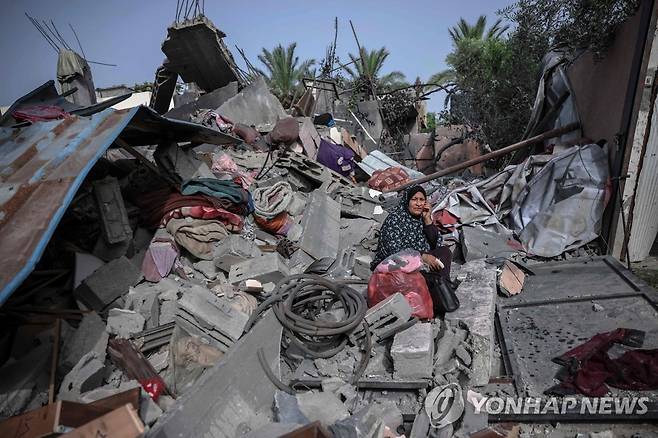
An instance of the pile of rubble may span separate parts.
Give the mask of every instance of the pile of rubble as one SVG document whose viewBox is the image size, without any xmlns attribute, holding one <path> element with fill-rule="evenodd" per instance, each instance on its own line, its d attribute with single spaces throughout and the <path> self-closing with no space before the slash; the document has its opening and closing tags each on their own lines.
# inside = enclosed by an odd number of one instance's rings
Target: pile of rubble
<svg viewBox="0 0 658 438">
<path fill-rule="evenodd" d="M 1 171 L 6 177 L 0 235 L 8 237 L 2 260 L 8 262 L 1 295 L 4 332 L 1 339 L 0 428 L 1 436 L 111 436 L 121 429 L 123 437 L 221 436 L 268 437 L 291 433 L 339 437 L 516 436 L 519 426 L 490 419 L 476 408 L 484 396 L 515 396 L 522 393 L 509 376 L 509 349 L 500 333 L 496 310 L 501 299 L 515 300 L 535 266 L 601 251 L 591 244 L 599 232 L 608 181 L 606 149 L 589 144 L 535 156 L 491 176 L 468 181 L 453 174 L 474 164 L 470 160 L 429 176 L 401 165 L 380 151 L 367 126 L 342 101 L 332 102 L 328 112 L 314 111 L 318 90 L 310 87 L 292 109 L 285 110 L 261 77 L 248 77 L 237 70 L 220 32 L 203 16 L 171 27 L 162 50 L 170 57 L 157 71 L 152 106 L 114 112 L 107 104 L 68 104 L 50 82 L 23 97 L 1 119 L 0 147 L 12 154 Z M 408 300 L 399 292 L 368 308 L 367 289 L 381 225 L 398 201 L 398 190 L 423 182 L 433 207 L 432 216 L 455 260 L 450 275 L 458 285 L 459 310 L 419 322 Z M 206 91 L 168 111 L 167 105 L 178 75 Z M 381 125 L 376 99 L 357 103 L 359 113 Z M 197 51 L 180 54 L 183 29 L 199 36 Z M 212 83 L 201 71 L 222 70 Z M 55 106 L 55 121 L 38 104 Z M 492 156 L 475 154 L 479 164 Z"/>
</svg>

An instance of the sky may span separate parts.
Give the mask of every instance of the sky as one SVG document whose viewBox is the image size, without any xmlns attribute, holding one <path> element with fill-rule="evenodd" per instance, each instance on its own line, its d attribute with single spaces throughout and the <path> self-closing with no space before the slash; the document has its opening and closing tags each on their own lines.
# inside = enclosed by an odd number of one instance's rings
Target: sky
<svg viewBox="0 0 658 438">
<path fill-rule="evenodd" d="M 385 46 L 390 52 L 382 73 L 398 70 L 405 74 L 410 83 L 418 76 L 424 81 L 433 74 L 446 68 L 444 60 L 452 48 L 448 30 L 461 17 L 472 23 L 482 14 L 487 15 L 489 24 L 495 21 L 497 10 L 511 4 L 513 0 L 409 0 L 405 2 L 389 0 L 334 0 L 330 2 L 313 2 L 298 0 L 244 0 L 231 2 L 205 1 L 205 15 L 227 35 L 225 41 L 239 64 L 243 64 L 234 46 L 244 49 L 252 64 L 262 67 L 256 57 L 263 47 L 270 49 L 281 43 L 285 46 L 296 41 L 299 59 L 322 59 L 334 35 L 334 17 L 338 17 L 337 54 L 342 61 L 348 60 L 348 53 L 359 53 L 349 25 L 351 19 L 362 46 L 371 49 Z M 14 100 L 47 81 L 56 78 L 57 54 L 25 16 L 25 11 L 36 19 L 52 21 L 70 46 L 76 50 L 77 44 L 69 24 L 75 29 L 88 60 L 116 64 L 112 67 L 91 64 L 95 87 L 153 81 L 155 71 L 165 57 L 160 48 L 168 27 L 175 19 L 176 0 L 151 0 L 147 1 L 121 0 L 98 1 L 80 0 L 25 0 L 5 2 L 0 19 L 0 52 L 4 60 L 0 65 L 0 106 L 10 105 Z M 429 111 L 441 111 L 444 99 L 438 94 L 428 102 Z"/>
</svg>

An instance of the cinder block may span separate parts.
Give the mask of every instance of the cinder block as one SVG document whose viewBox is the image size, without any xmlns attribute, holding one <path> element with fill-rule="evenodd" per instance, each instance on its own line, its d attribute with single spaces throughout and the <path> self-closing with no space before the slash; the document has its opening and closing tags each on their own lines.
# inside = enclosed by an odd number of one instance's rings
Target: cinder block
<svg viewBox="0 0 658 438">
<path fill-rule="evenodd" d="M 136 284 L 141 279 L 141 271 L 125 257 L 123 256 L 119 258 L 111 261 L 98 269 L 91 275 L 82 281 L 82 283 L 75 289 L 74 294 L 76 298 L 91 308 L 101 313 L 118 298 L 128 293 L 130 287 Z"/>
<path fill-rule="evenodd" d="M 277 253 L 269 253 L 262 256 L 243 261 L 232 266 L 229 273 L 229 283 L 234 284 L 239 284 L 242 280 L 254 279 L 266 284 L 270 282 L 276 283 L 289 274 L 289 269 L 281 255 Z"/>
<path fill-rule="evenodd" d="M 92 351 L 83 356 L 75 366 L 63 379 L 57 399 L 69 401 L 79 401 L 81 394 L 101 386 L 104 369 L 104 363 L 99 358 L 96 352 Z"/>
<path fill-rule="evenodd" d="M 133 237 L 133 233 L 130 224 L 124 202 L 121 193 L 119 184 L 117 179 L 113 177 L 109 177 L 93 182 L 94 193 L 98 204 L 102 225 L 102 229 L 107 243 L 112 244 L 124 241 Z"/>
<path fill-rule="evenodd" d="M 384 337 L 388 337 L 397 331 L 408 322 L 412 314 L 412 310 L 409 304 L 404 297 L 400 293 L 396 293 L 369 309 L 365 315 L 365 319 L 369 327 L 373 341 L 377 342 Z M 352 333 L 351 338 L 354 343 L 365 335 L 361 325 Z"/>
<path fill-rule="evenodd" d="M 431 378 L 433 370 L 433 353 L 434 349 L 432 325 L 429 323 L 417 323 L 411 327 L 395 335 L 393 343 L 391 347 L 391 355 L 394 365 L 394 376 L 397 378 Z"/>
<path fill-rule="evenodd" d="M 201 287 L 196 287 L 185 293 L 178 303 L 178 308 L 176 314 L 176 324 L 192 334 L 197 334 L 214 346 L 225 352 L 239 339 L 249 318 L 247 314 L 233 307 L 226 298 L 218 297 L 208 290 Z"/>
</svg>

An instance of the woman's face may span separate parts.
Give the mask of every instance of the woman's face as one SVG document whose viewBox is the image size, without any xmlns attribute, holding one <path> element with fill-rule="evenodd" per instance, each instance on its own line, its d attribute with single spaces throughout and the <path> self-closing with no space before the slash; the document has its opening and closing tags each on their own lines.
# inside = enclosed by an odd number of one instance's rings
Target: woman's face
<svg viewBox="0 0 658 438">
<path fill-rule="evenodd" d="M 418 216 L 422 215 L 425 205 L 426 198 L 422 192 L 418 192 L 413 195 L 409 202 L 408 207 L 410 213 L 414 216 Z"/>
</svg>

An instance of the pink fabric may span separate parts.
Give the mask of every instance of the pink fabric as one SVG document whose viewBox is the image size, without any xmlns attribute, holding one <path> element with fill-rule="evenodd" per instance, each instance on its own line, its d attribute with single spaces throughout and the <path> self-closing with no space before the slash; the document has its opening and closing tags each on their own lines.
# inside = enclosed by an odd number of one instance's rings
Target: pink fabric
<svg viewBox="0 0 658 438">
<path fill-rule="evenodd" d="M 164 230 L 160 229 L 156 234 L 152 240 L 146 253 L 142 265 L 142 272 L 146 280 L 150 282 L 158 282 L 169 274 L 175 263 L 179 255 L 179 251 L 178 246 L 172 236 Z"/>
<path fill-rule="evenodd" d="M 221 152 L 217 154 L 213 154 L 212 171 L 218 179 L 227 180 L 232 180 L 242 186 L 246 190 L 250 187 L 254 180 L 254 175 L 240 170 L 239 168 L 232 158 L 227 153 Z"/>
<path fill-rule="evenodd" d="M 174 209 L 166 213 L 159 226 L 164 227 L 172 219 L 180 219 L 186 217 L 191 217 L 196 219 L 217 220 L 223 223 L 229 231 L 233 231 L 236 232 L 241 230 L 243 226 L 243 218 L 238 215 L 217 207 L 197 206 L 191 206 L 187 207 L 182 207 Z"/>
<path fill-rule="evenodd" d="M 403 250 L 386 258 L 375 268 L 375 272 L 380 273 L 385 273 L 397 271 L 407 273 L 418 272 L 423 265 L 422 258 L 420 252 L 413 250 Z"/>
<path fill-rule="evenodd" d="M 46 121 L 68 117 L 70 115 L 60 107 L 49 105 L 36 105 L 32 106 L 28 106 L 22 107 L 12 112 L 12 116 L 19 121 L 28 121 L 32 122 L 39 121 Z"/>
</svg>

